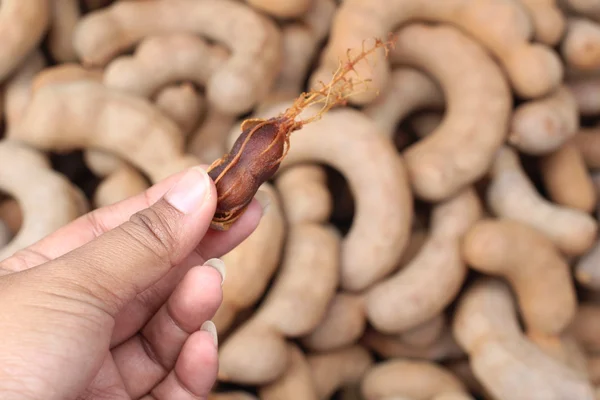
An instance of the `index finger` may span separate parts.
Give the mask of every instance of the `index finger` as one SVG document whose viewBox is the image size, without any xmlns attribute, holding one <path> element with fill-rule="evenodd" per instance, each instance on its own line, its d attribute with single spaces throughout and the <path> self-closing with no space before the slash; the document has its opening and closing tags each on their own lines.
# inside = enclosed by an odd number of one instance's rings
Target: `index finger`
<svg viewBox="0 0 600 400">
<path fill-rule="evenodd" d="M 50 259 L 59 257 L 93 240 L 102 234 L 116 227 L 125 222 L 135 213 L 150 206 L 157 201 L 168 191 L 170 187 L 182 177 L 185 171 L 181 171 L 152 186 L 142 193 L 114 204 L 94 210 L 82 216 L 28 247 L 33 252 Z M 215 248 L 215 253 L 224 253 L 236 245 L 254 230 L 260 218 L 260 207 L 254 199 L 248 209 L 246 218 L 242 217 L 228 232 L 208 232 L 206 236 L 208 245 Z M 201 166 L 206 169 L 206 165 Z M 202 246 L 204 251 L 206 246 Z"/>
</svg>

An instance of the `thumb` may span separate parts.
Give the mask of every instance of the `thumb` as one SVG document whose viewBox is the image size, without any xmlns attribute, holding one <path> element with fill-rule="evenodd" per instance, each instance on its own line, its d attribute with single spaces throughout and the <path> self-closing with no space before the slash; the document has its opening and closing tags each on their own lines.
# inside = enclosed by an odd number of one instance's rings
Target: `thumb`
<svg viewBox="0 0 600 400">
<path fill-rule="evenodd" d="M 52 261 L 37 267 L 40 274 L 47 272 L 54 282 L 60 284 L 71 284 L 80 292 L 91 297 L 91 300 L 113 316 L 139 293 L 145 290 L 164 276 L 171 268 L 184 260 L 196 247 L 207 231 L 214 214 L 216 206 L 216 189 L 208 174 L 198 166 L 186 171 L 164 196 L 151 206 L 132 215 L 128 221 L 102 235 L 90 242 Z"/>
</svg>

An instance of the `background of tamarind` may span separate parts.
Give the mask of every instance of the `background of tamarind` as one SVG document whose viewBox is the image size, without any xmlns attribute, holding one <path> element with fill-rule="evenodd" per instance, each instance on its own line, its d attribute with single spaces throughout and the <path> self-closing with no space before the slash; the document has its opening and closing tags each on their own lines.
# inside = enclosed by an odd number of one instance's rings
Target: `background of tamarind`
<svg viewBox="0 0 600 400">
<path fill-rule="evenodd" d="M 356 67 L 361 76 L 372 78 L 373 91 L 362 93 L 291 136 L 291 149 L 275 178 L 261 187 L 259 195 L 269 198 L 269 206 L 257 230 L 244 243 L 223 258 L 227 266 L 223 304 L 214 319 L 220 338 L 220 372 L 213 399 L 255 399 L 434 400 L 467 399 L 600 399 L 600 243 L 598 239 L 598 197 L 600 185 L 600 2 L 596 0 L 19 0 L 3 0 L 0 5 L 0 65 L 2 124 L 0 159 L 0 260 L 88 211 L 137 194 L 155 182 L 192 164 L 209 164 L 228 150 L 245 118 L 274 116 L 320 79 L 326 82 L 349 47 L 359 52 L 362 41 L 395 33 L 397 43 L 386 60 L 380 51 Z"/>
</svg>

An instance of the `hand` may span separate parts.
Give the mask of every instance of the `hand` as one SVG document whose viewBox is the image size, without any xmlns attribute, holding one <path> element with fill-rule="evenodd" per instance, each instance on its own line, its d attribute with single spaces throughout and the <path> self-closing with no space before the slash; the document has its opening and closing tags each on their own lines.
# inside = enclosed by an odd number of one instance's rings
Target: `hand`
<svg viewBox="0 0 600 400">
<path fill-rule="evenodd" d="M 0 398 L 4 400 L 20 399 L 95 399 L 110 400 L 133 399 L 180 400 L 205 399 L 216 379 L 218 363 L 216 330 L 210 321 L 222 300 L 223 263 L 217 258 L 237 245 L 255 229 L 262 213 L 260 205 L 254 199 L 247 211 L 228 232 L 208 230 L 216 205 L 216 190 L 206 172 L 198 167 L 178 174 L 152 187 L 141 195 L 87 214 L 38 242 L 0 263 Z"/>
</svg>

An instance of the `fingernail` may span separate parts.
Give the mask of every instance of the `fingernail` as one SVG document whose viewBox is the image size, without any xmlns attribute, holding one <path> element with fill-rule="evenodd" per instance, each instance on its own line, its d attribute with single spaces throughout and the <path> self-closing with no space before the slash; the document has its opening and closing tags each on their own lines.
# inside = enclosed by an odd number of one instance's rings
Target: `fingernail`
<svg viewBox="0 0 600 400">
<path fill-rule="evenodd" d="M 255 197 L 261 206 L 262 210 L 262 214 L 263 216 L 266 212 L 271 202 L 268 194 L 266 191 L 259 189 L 256 194 Z"/>
<path fill-rule="evenodd" d="M 215 347 L 218 347 L 218 337 L 217 330 L 215 325 L 212 321 L 208 320 L 203 323 L 200 329 L 202 331 L 208 332 L 211 336 L 213 340 Z"/>
<path fill-rule="evenodd" d="M 226 275 L 226 269 L 225 264 L 221 259 L 217 258 L 213 258 L 208 260 L 204 263 L 204 266 L 207 266 L 215 268 L 219 273 L 220 274 L 222 279 L 221 281 L 221 285 L 222 285 L 225 279 Z"/>
<path fill-rule="evenodd" d="M 193 167 L 186 172 L 183 176 L 164 196 L 165 200 L 178 210 L 185 214 L 189 214 L 202 205 L 205 200 L 206 196 L 209 191 L 209 182 L 210 178 L 204 170 L 198 167 Z"/>
</svg>

